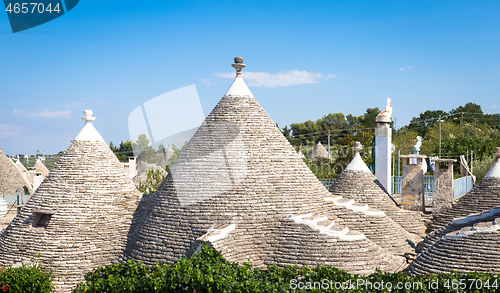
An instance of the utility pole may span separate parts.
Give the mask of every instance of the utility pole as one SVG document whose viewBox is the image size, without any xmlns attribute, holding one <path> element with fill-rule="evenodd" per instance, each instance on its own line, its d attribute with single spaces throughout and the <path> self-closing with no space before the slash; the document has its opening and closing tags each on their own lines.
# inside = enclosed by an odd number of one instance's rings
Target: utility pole
<svg viewBox="0 0 500 293">
<path fill-rule="evenodd" d="M 471 158 L 471 176 L 473 173 L 473 152 L 471 149 L 471 156 L 470 154 Z"/>
<path fill-rule="evenodd" d="M 463 118 L 463 116 L 464 112 L 461 112 L 460 128 L 462 128 Z"/>
<path fill-rule="evenodd" d="M 441 160 L 441 124 L 442 120 L 439 120 L 439 157 Z"/>
<path fill-rule="evenodd" d="M 328 158 L 331 159 L 330 150 L 330 130 L 328 130 Z"/>
</svg>

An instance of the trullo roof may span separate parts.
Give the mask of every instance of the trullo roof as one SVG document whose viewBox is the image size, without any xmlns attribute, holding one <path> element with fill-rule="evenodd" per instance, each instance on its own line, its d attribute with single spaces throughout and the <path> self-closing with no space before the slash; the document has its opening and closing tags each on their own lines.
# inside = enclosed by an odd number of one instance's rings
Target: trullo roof
<svg viewBox="0 0 500 293">
<path fill-rule="evenodd" d="M 321 142 L 318 142 L 318 143 L 307 157 L 308 159 L 312 161 L 316 159 L 316 157 L 330 158 L 327 151 L 323 145 L 322 146 Z"/>
<path fill-rule="evenodd" d="M 359 153 L 362 148 L 361 143 L 356 142 L 354 147 L 355 153 L 354 158 L 334 183 L 330 186 L 330 191 L 333 195 L 353 199 L 360 203 L 369 205 L 374 208 L 384 211 L 388 216 L 407 231 L 415 235 L 410 237 L 412 241 L 418 241 L 425 231 L 426 227 L 420 219 L 417 213 L 399 208 L 395 202 L 383 188 L 379 181 L 372 173 L 363 161 Z M 400 230 L 398 237 L 407 237 L 408 235 Z"/>
<path fill-rule="evenodd" d="M 454 220 L 439 230 L 440 238 L 429 248 L 415 259 L 406 270 L 411 274 L 443 273 L 449 273 L 456 271 L 461 273 L 470 272 L 482 272 L 496 274 L 500 274 L 500 208 L 494 208 L 490 210 L 463 218 Z"/>
<path fill-rule="evenodd" d="M 160 162 L 156 165 L 164 169 L 165 169 L 168 164 L 168 163 L 170 159 L 174 154 L 174 150 L 172 149 L 170 145 L 169 144 L 169 148 L 166 151 L 164 156 L 162 156 L 161 160 L 160 158 Z"/>
<path fill-rule="evenodd" d="M 37 172 L 41 173 L 43 178 L 44 178 L 48 175 L 49 171 L 48 169 L 41 160 L 42 159 L 38 158 L 33 167 L 35 168 L 36 172 Z"/>
<path fill-rule="evenodd" d="M 493 155 L 497 158 L 490 170 L 484 178 L 470 191 L 453 202 L 452 207 L 440 214 L 434 216 L 432 222 L 427 231 L 429 233 L 442 227 L 454 219 L 465 217 L 470 214 L 476 213 L 500 206 L 500 147 L 496 147 Z"/>
<path fill-rule="evenodd" d="M 70 292 L 78 282 L 83 281 L 84 274 L 94 268 L 117 262 L 123 254 L 133 215 L 141 195 L 130 179 L 119 161 L 92 125 L 91 111 L 85 110 L 86 125 L 57 162 L 35 193 L 0 236 L 0 265 L 5 266 L 28 261 L 40 252 L 40 262 L 55 273 L 53 281 L 57 292 Z"/>
<path fill-rule="evenodd" d="M 14 162 L 9 159 L 0 149 L 0 192 L 3 192 L 7 195 L 15 195 L 17 189 L 21 190 L 22 194 L 24 194 L 24 190 L 27 189 L 29 193 L 32 193 L 32 188 Z"/>
<path fill-rule="evenodd" d="M 148 197 L 144 207 L 144 213 L 126 253 L 127 258 L 141 261 L 149 265 L 159 262 L 172 263 L 180 257 L 193 254 L 202 242 L 217 248 L 228 260 L 242 262 L 250 260 L 257 266 L 276 264 L 280 266 L 291 264 L 315 266 L 321 264 L 330 265 L 355 273 L 372 273 L 377 267 L 383 271 L 395 271 L 404 263 L 404 259 L 392 252 L 406 245 L 398 239 L 392 239 L 392 227 L 396 224 L 382 212 L 348 199 L 334 198 L 315 177 L 252 95 L 241 76 L 242 58 L 236 57 L 234 66 L 237 70 L 237 75 L 232 85 L 191 139 L 172 167 L 169 174 L 156 192 Z M 356 231 L 353 227 L 365 229 L 384 229 L 385 246 L 395 250 L 390 252 L 371 241 L 365 234 Z"/>
<path fill-rule="evenodd" d="M 28 171 L 25 167 L 20 161 L 18 158 L 15 163 L 16 167 L 23 173 Z"/>
</svg>

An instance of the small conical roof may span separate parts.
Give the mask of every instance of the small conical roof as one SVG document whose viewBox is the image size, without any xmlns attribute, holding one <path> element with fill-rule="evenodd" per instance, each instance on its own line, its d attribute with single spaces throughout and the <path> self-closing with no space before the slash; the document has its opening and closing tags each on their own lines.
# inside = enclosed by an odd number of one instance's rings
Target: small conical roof
<svg viewBox="0 0 500 293">
<path fill-rule="evenodd" d="M 322 142 L 318 142 L 318 143 L 314 148 L 311 153 L 307 156 L 308 159 L 312 161 L 316 159 L 316 157 L 330 158 L 329 157 L 328 152 L 325 148 L 321 143 Z"/>
<path fill-rule="evenodd" d="M 386 271 L 396 271 L 405 261 L 400 255 L 408 245 L 404 240 L 393 237 L 393 228 L 398 225 L 382 212 L 357 203 L 353 200 L 332 196 L 313 174 L 255 99 L 238 72 L 245 66 L 236 58 L 234 66 L 238 73 L 232 85 L 187 144 L 169 173 L 156 192 L 148 197 L 139 229 L 127 248 L 126 258 L 140 261 L 150 265 L 159 262 L 171 263 L 181 257 L 194 253 L 201 242 L 206 242 L 219 250 L 228 260 L 242 262 L 250 260 L 258 267 L 273 264 L 281 266 L 294 264 L 314 266 L 324 264 L 344 269 L 352 273 L 371 273 L 376 268 Z M 379 235 L 372 241 L 370 236 Z"/>
<path fill-rule="evenodd" d="M 329 190 L 334 195 L 355 200 L 360 203 L 367 204 L 374 208 L 384 211 L 388 216 L 407 231 L 413 234 L 415 234 L 409 238 L 416 243 L 425 230 L 425 225 L 420 221 L 417 213 L 409 211 L 399 208 L 395 202 L 383 188 L 381 184 L 371 172 L 360 156 L 360 151 L 362 147 L 361 142 L 356 142 L 353 148 L 355 154 L 353 159 L 335 182 L 331 186 Z M 409 237 L 401 229 L 399 237 Z"/>
<path fill-rule="evenodd" d="M 20 161 L 18 158 L 15 163 L 16 166 L 19 170 L 20 171 L 23 173 L 27 172 L 28 171 L 25 167 Z"/>
<path fill-rule="evenodd" d="M 492 167 L 485 177 L 470 191 L 453 202 L 452 207 L 440 214 L 434 216 L 432 221 L 426 233 L 429 233 L 442 227 L 454 219 L 465 217 L 470 214 L 481 212 L 496 207 L 500 206 L 500 147 L 496 147 L 494 155 L 496 158 Z"/>
<path fill-rule="evenodd" d="M 86 119 L 86 126 L 59 159 L 49 174 L 43 181 L 29 201 L 23 207 L 20 212 L 0 235 L 0 265 L 5 266 L 26 262 L 33 258 L 37 253 L 41 253 L 40 262 L 54 273 L 53 282 L 57 292 L 68 292 L 74 289 L 76 283 L 84 280 L 84 274 L 98 266 L 108 265 L 118 261 L 123 254 L 131 227 L 133 214 L 136 209 L 141 194 L 135 187 L 119 161 L 91 124 L 91 119 Z M 85 110 L 86 118 L 90 118 L 89 112 Z"/>
<path fill-rule="evenodd" d="M 170 144 L 169 143 L 169 147 L 166 151 L 164 157 L 163 155 L 160 161 L 157 165 L 158 166 L 159 166 L 163 169 L 165 169 L 168 164 L 168 163 L 170 159 L 174 154 L 174 150 L 172 149 Z"/>
<path fill-rule="evenodd" d="M 49 174 L 49 170 L 48 169 L 43 163 L 40 158 L 38 158 L 33 167 L 34 167 L 36 172 L 41 173 L 43 178 L 44 178 Z"/>
<path fill-rule="evenodd" d="M 0 149 L 0 193 L 4 193 L 7 195 L 15 195 L 18 188 L 21 192 L 23 195 L 26 189 L 31 194 L 32 192 L 32 188 L 25 178 L 22 173 L 13 161 L 8 158 Z"/>
<path fill-rule="evenodd" d="M 464 218 L 454 220 L 439 230 L 439 239 L 429 248 L 415 259 L 406 270 L 411 274 L 445 273 L 450 273 L 454 271 L 461 273 L 472 272 L 480 272 L 496 274 L 500 274 L 500 208 L 495 208 L 479 214 L 475 214 Z"/>
</svg>

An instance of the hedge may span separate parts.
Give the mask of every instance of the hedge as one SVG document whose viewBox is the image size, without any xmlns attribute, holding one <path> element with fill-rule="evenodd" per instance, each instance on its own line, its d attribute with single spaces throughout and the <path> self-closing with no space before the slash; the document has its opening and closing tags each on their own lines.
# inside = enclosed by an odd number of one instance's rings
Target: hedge
<svg viewBox="0 0 500 293">
<path fill-rule="evenodd" d="M 254 268 L 249 262 L 241 265 L 227 261 L 218 252 L 204 246 L 200 251 L 190 258 L 182 258 L 171 265 L 159 264 L 149 267 L 130 261 L 119 264 L 96 268 L 85 276 L 85 282 L 78 284 L 75 293 L 112 292 L 128 293 L 137 292 L 248 292 L 388 292 L 500 292 L 500 281 L 497 275 L 486 273 L 419 275 L 409 276 L 402 272 L 396 273 L 383 273 L 378 271 L 368 276 L 350 274 L 332 267 L 320 266 L 314 268 L 290 266 L 281 269 L 276 266 L 269 266 L 265 269 Z"/>
<path fill-rule="evenodd" d="M 32 259 L 32 264 L 28 265 L 22 264 L 18 267 L 9 267 L 11 268 L 0 267 L 0 292 L 19 293 L 46 293 L 53 292 L 52 276 L 52 272 L 39 264 L 38 260 L 34 261 Z"/>
<path fill-rule="evenodd" d="M 85 282 L 79 283 L 73 293 L 114 292 L 118 293 L 147 292 L 253 292 L 397 292 L 500 292 L 500 276 L 487 273 L 420 275 L 409 276 L 402 272 L 396 273 L 383 273 L 378 271 L 368 276 L 350 274 L 332 267 L 320 266 L 314 268 L 291 266 L 280 268 L 276 266 L 269 266 L 265 269 L 254 268 L 251 263 L 238 264 L 226 261 L 219 252 L 204 246 L 200 251 L 190 258 L 182 258 L 171 265 L 159 264 L 149 267 L 131 261 L 97 268 L 85 275 Z M 15 268 L 0 268 L 0 292 L 14 292 L 19 293 L 28 292 L 38 293 L 53 292 L 52 272 L 47 270 L 37 262 L 29 266 L 24 264 Z"/>
</svg>

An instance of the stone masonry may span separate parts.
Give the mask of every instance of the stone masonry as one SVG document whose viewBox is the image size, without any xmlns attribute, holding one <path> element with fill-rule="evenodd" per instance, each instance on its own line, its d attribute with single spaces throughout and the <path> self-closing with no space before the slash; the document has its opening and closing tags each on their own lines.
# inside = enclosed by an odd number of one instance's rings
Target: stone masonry
<svg viewBox="0 0 500 293">
<path fill-rule="evenodd" d="M 496 274 L 500 274 L 500 208 L 494 208 L 494 209 L 454 220 L 444 227 L 437 233 L 441 236 L 433 245 L 429 247 L 413 261 L 407 269 L 407 272 L 412 274 L 443 273 L 450 273 L 454 271 L 461 273 L 472 272 L 480 272 Z"/>
<path fill-rule="evenodd" d="M 450 208 L 454 199 L 453 179 L 453 163 L 457 161 L 456 159 L 435 159 L 434 183 L 433 196 L 433 208 L 432 210 L 433 214 L 437 214 L 441 213 Z M 446 163 L 449 165 L 444 168 L 442 167 L 442 163 Z"/>
<path fill-rule="evenodd" d="M 180 257 L 192 255 L 202 243 L 216 247 L 228 260 L 241 262 L 250 260 L 258 267 L 274 264 L 281 266 L 297 264 L 315 266 L 321 264 L 331 265 L 355 273 L 369 273 L 378 268 L 384 271 L 396 271 L 404 265 L 405 259 L 397 254 L 408 244 L 396 237 L 398 225 L 383 212 L 349 199 L 332 196 L 316 178 L 255 99 L 241 77 L 242 58 L 235 58 L 236 78 L 232 85 L 188 143 L 164 181 L 155 193 L 149 196 L 140 208 L 145 209 L 128 244 L 125 259 L 137 260 L 149 265 L 159 262 L 173 263 Z M 363 229 L 377 235 L 372 239 Z"/>
<path fill-rule="evenodd" d="M 74 140 L 58 161 L 31 198 L 0 236 L 0 266 L 18 265 L 22 262 L 28 263 L 40 252 L 40 262 L 54 273 L 53 282 L 57 292 L 71 292 L 78 282 L 84 281 L 84 274 L 97 267 L 117 263 L 124 252 L 128 236 L 131 231 L 132 218 L 141 195 L 129 178 L 121 164 L 103 140 L 87 140 L 84 135 L 80 140 Z"/>
<path fill-rule="evenodd" d="M 0 193 L 3 192 L 8 195 L 15 195 L 18 188 L 24 194 L 25 189 L 32 193 L 32 187 L 23 176 L 22 172 L 18 168 L 0 149 Z"/>
<path fill-rule="evenodd" d="M 410 210 L 419 211 L 424 211 L 423 204 L 424 206 L 423 195 L 424 197 L 423 180 L 423 171 L 422 160 L 427 157 L 424 155 L 404 155 L 400 156 L 403 160 L 402 188 L 401 193 L 401 206 L 406 209 Z M 410 164 L 410 159 L 415 159 L 417 164 Z"/>
</svg>

